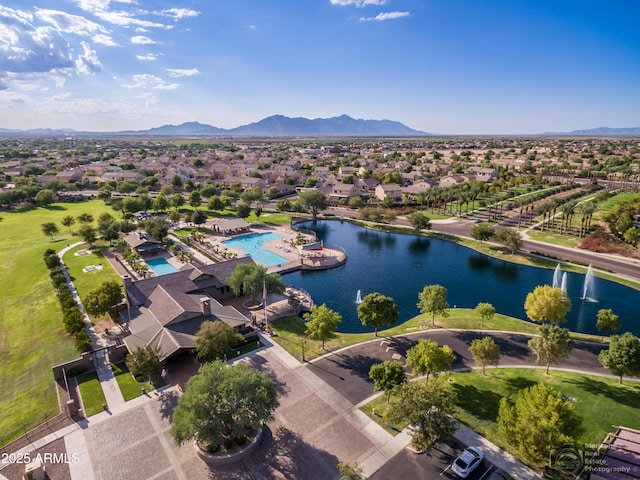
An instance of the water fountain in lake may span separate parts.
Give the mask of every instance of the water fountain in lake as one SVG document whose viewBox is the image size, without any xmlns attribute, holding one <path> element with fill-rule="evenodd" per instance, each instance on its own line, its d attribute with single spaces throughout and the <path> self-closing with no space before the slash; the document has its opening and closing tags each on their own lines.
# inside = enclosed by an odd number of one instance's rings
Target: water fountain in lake
<svg viewBox="0 0 640 480">
<path fill-rule="evenodd" d="M 363 301 L 361 295 L 361 291 L 359 290 L 357 291 L 356 302 L 354 303 L 359 304 L 363 303 Z"/>
<path fill-rule="evenodd" d="M 567 292 L 567 273 L 563 271 L 561 283 L 560 287 L 562 291 Z"/>
<path fill-rule="evenodd" d="M 553 288 L 561 288 L 562 273 L 560 265 L 558 263 L 554 271 L 552 285 Z"/>
<path fill-rule="evenodd" d="M 590 264 L 587 271 L 584 282 L 583 292 L 582 299 L 590 301 L 598 301 L 595 299 L 594 282 L 594 277 L 592 265 Z"/>
</svg>

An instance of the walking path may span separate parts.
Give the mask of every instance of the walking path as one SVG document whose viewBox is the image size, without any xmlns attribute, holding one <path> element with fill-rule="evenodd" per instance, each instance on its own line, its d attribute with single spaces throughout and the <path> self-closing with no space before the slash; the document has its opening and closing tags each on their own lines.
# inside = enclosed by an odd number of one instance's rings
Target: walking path
<svg viewBox="0 0 640 480">
<path fill-rule="evenodd" d="M 104 342 L 96 333 L 91 320 L 84 310 L 81 299 L 72 281 L 64 262 L 64 255 L 72 249 L 83 244 L 85 242 L 78 242 L 64 248 L 58 253 L 61 263 L 61 267 L 66 278 L 67 284 L 76 303 L 83 314 L 86 325 L 87 331 L 92 340 L 93 348 L 97 351 L 94 357 L 94 362 L 99 380 L 109 409 L 113 409 L 125 403 L 124 399 L 104 351 L 99 349 L 105 346 Z"/>
</svg>

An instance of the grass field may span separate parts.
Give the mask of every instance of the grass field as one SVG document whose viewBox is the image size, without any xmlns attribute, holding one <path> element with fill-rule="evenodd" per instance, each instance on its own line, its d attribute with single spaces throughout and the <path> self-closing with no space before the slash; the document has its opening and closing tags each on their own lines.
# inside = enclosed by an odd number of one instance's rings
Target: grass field
<svg viewBox="0 0 640 480">
<path fill-rule="evenodd" d="M 82 399 L 82 403 L 85 417 L 88 417 L 104 411 L 103 406 L 106 402 L 106 400 L 96 372 L 90 372 L 77 377 L 77 381 Z"/>
<path fill-rule="evenodd" d="M 447 380 L 445 384 L 454 391 L 457 397 L 457 410 L 456 417 L 475 431 L 484 436 L 497 445 L 523 460 L 503 439 L 498 430 L 497 420 L 500 400 L 504 396 L 515 400 L 518 391 L 538 383 L 544 383 L 557 389 L 565 396 L 575 400 L 575 411 L 583 420 L 583 431 L 577 441 L 586 444 L 599 444 L 614 425 L 623 425 L 640 430 L 640 411 L 637 407 L 637 399 L 640 392 L 640 383 L 629 381 L 620 386 L 616 380 L 583 374 L 557 371 L 553 371 L 546 376 L 543 369 L 488 369 L 485 377 L 478 370 L 443 375 Z M 386 413 L 388 408 L 384 394 L 360 408 L 361 410 L 393 435 L 407 426 L 403 423 L 393 424 L 387 421 Z"/>
<path fill-rule="evenodd" d="M 2 307 L 0 311 L 0 410 L 3 414 L 0 418 L 0 435 L 6 436 L 58 406 L 56 392 L 50 367 L 76 357 L 73 343 L 63 330 L 60 308 L 43 261 L 43 253 L 48 247 L 58 251 L 77 240 L 69 235 L 68 229 L 60 224 L 60 220 L 67 215 L 75 216 L 87 212 L 97 217 L 101 212 L 111 210 L 100 201 L 81 203 L 55 204 L 48 208 L 32 207 L 13 212 L 2 212 L 0 224 L 0 300 Z M 52 240 L 41 232 L 41 223 L 54 222 L 60 227 L 60 233 Z"/>
<path fill-rule="evenodd" d="M 122 394 L 125 402 L 142 395 L 142 386 L 148 392 L 156 389 L 156 386 L 149 382 L 138 382 L 131 374 L 124 362 L 112 365 L 113 372 Z"/>
</svg>

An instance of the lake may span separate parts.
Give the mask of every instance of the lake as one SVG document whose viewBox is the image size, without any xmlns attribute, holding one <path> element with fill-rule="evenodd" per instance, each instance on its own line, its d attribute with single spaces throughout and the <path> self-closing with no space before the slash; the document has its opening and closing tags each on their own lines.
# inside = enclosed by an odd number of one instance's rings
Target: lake
<svg viewBox="0 0 640 480">
<path fill-rule="evenodd" d="M 317 304 L 326 303 L 328 307 L 342 314 L 343 319 L 338 331 L 351 333 L 373 331 L 362 326 L 357 316 L 356 291 L 361 290 L 362 297 L 369 293 L 376 292 L 392 297 L 399 306 L 400 316 L 399 324 L 420 313 L 417 307 L 418 295 L 426 285 L 440 284 L 448 289 L 448 304 L 453 308 L 474 308 L 480 302 L 492 303 L 498 313 L 527 320 L 524 305 L 526 295 L 539 285 L 552 285 L 554 270 L 518 265 L 490 257 L 453 242 L 407 234 L 393 234 L 366 229 L 348 222 L 332 221 L 318 221 L 315 225 L 310 222 L 300 225 L 306 229 L 314 230 L 329 248 L 333 245 L 342 247 L 347 253 L 347 262 L 338 268 L 322 271 L 298 271 L 284 275 L 284 281 L 288 284 L 302 287 L 310 293 Z M 611 281 L 596 278 L 593 296 L 596 301 L 581 300 L 585 275 L 567 272 L 567 292 L 572 302 L 572 307 L 563 326 L 575 331 L 594 334 L 599 333 L 595 327 L 597 312 L 603 308 L 611 308 L 619 316 L 623 326 L 620 332 L 628 331 L 640 336 L 637 310 L 640 303 L 640 292 Z"/>
</svg>

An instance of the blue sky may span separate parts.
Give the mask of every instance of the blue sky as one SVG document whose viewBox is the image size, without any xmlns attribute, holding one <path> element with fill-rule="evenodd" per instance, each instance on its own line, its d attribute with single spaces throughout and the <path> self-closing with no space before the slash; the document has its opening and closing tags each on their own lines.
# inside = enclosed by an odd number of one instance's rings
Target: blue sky
<svg viewBox="0 0 640 480">
<path fill-rule="evenodd" d="M 527 134 L 599 127 L 640 127 L 640 1 L 540 0 L 177 0 L 0 0 L 0 128 L 68 128 L 98 131 L 142 129 L 194 120 L 227 129 L 277 114 L 318 119 L 346 114 L 356 118 L 397 120 L 419 130 L 443 134 Z"/>
</svg>

